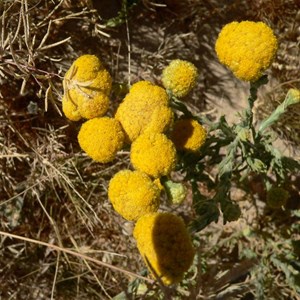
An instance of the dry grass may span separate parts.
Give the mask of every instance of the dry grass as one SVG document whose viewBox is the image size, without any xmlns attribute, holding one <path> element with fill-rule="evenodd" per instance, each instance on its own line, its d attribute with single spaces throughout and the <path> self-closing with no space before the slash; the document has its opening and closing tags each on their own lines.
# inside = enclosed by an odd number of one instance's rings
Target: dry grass
<svg viewBox="0 0 300 300">
<path fill-rule="evenodd" d="M 228 1 L 224 4 L 217 1 L 142 1 L 128 11 L 129 18 L 110 19 L 117 27 L 107 27 L 107 19 L 117 16 L 121 8 L 120 1 L 27 0 L 13 1 L 5 0 L 0 3 L 0 199 L 0 299 L 110 299 L 123 291 L 127 291 L 127 283 L 141 276 L 144 267 L 131 236 L 132 224 L 123 221 L 113 210 L 107 198 L 107 183 L 111 176 L 120 169 L 129 167 L 128 155 L 123 151 L 113 163 L 104 165 L 93 162 L 78 148 L 77 135 L 80 124 L 67 121 L 61 114 L 62 77 L 74 59 L 85 53 L 97 54 L 103 61 L 114 78 L 114 85 L 110 115 L 126 92 L 127 84 L 144 78 L 160 84 L 161 69 L 173 58 L 182 58 L 193 62 L 201 71 L 199 83 L 188 100 L 188 105 L 194 113 L 204 113 L 213 118 L 217 115 L 215 101 L 222 98 L 233 115 L 237 98 L 233 99 L 232 86 L 243 87 L 227 72 L 217 64 L 213 48 L 213 41 L 222 25 L 234 19 L 251 19 L 267 21 L 277 28 L 282 44 L 278 60 L 273 69 L 274 82 L 281 83 L 292 80 L 294 86 L 299 86 L 299 61 L 293 60 L 300 54 L 293 52 L 294 43 L 299 46 L 299 24 L 298 1 Z M 256 263 L 269 254 L 264 234 L 271 235 L 280 246 L 285 236 L 272 231 L 285 226 L 286 219 L 275 223 L 272 215 L 262 213 L 249 219 L 249 210 L 257 213 L 253 200 L 239 196 L 245 214 L 240 222 L 224 228 L 221 223 L 215 224 L 195 236 L 195 244 L 200 243 L 197 259 L 187 278 L 180 287 L 166 290 L 146 280 L 148 287 L 140 285 L 140 294 L 136 299 L 165 299 L 169 298 L 186 299 L 251 299 L 260 292 L 257 279 L 260 265 L 269 281 L 274 277 L 267 273 L 273 267 Z M 300 299 L 287 283 L 281 288 L 278 283 L 278 290 L 283 291 L 282 299 Z M 177 210 L 187 220 L 193 217 L 191 208 L 187 202 L 185 208 Z M 259 6 L 256 15 L 246 15 L 254 5 Z M 250 227 L 256 233 L 249 239 L 244 230 Z M 261 223 L 267 221 L 271 224 L 262 234 Z M 244 252 L 250 244 L 256 257 Z M 283 278 L 279 266 L 275 277 L 278 281 Z M 138 286 L 138 281 L 134 281 L 131 287 Z M 287 49 L 292 48 L 287 60 Z M 295 187 L 295 200 L 299 196 Z M 284 34 L 291 27 L 293 31 Z M 268 292 L 271 285 L 265 285 Z M 128 291 L 127 298 L 133 297 Z"/>
</svg>

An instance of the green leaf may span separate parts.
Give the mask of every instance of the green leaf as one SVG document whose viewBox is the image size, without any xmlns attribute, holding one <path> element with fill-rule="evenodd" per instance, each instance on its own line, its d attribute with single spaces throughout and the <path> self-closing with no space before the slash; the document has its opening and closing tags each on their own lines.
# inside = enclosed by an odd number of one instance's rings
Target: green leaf
<svg viewBox="0 0 300 300">
<path fill-rule="evenodd" d="M 235 128 L 235 131 L 241 141 L 245 142 L 250 141 L 251 137 L 251 130 L 248 128 L 241 126 L 237 125 Z"/>
<path fill-rule="evenodd" d="M 296 279 L 298 275 L 299 277 L 299 271 L 298 271 L 291 265 L 289 261 L 285 261 L 274 255 L 271 255 L 270 258 L 271 261 L 277 269 L 284 273 L 286 283 L 291 287 L 289 288 L 294 289 L 298 292 L 300 292 L 300 286 L 297 284 Z"/>
<path fill-rule="evenodd" d="M 228 174 L 232 172 L 234 163 L 235 155 L 236 155 L 237 147 L 239 140 L 238 136 L 228 147 L 228 151 L 226 156 L 221 162 L 219 165 L 219 177 L 221 178 L 224 174 L 228 173 Z"/>
<path fill-rule="evenodd" d="M 282 114 L 286 112 L 287 108 L 291 105 L 298 103 L 300 103 L 300 91 L 295 89 L 290 89 L 287 94 L 284 101 L 275 109 L 269 117 L 263 120 L 258 130 L 258 134 L 261 134 L 264 130 L 272 125 L 279 119 Z"/>
<path fill-rule="evenodd" d="M 211 200 L 210 202 L 203 203 L 202 205 L 197 207 L 196 210 L 198 217 L 191 223 L 190 227 L 192 231 L 196 232 L 200 231 L 213 222 L 217 222 L 220 214 L 219 210 L 215 203 Z"/>
<path fill-rule="evenodd" d="M 247 156 L 246 161 L 247 163 L 251 169 L 252 170 L 257 173 L 265 173 L 267 171 L 267 167 L 260 159 L 248 157 Z"/>
<path fill-rule="evenodd" d="M 118 13 L 116 17 L 111 18 L 106 21 L 105 25 L 108 27 L 115 27 L 119 26 L 125 22 L 128 17 L 128 12 L 140 1 L 138 0 L 122 0 L 122 5 L 121 9 Z"/>
</svg>

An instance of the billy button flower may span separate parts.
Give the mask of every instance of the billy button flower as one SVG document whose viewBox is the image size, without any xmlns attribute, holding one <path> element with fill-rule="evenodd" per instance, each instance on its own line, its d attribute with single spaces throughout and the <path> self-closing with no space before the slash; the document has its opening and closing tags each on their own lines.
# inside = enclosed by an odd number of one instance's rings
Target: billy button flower
<svg viewBox="0 0 300 300">
<path fill-rule="evenodd" d="M 71 101 L 70 101 L 65 98 L 63 100 L 63 110 L 66 116 L 67 117 L 72 120 L 72 115 L 80 116 L 78 120 L 82 118 L 89 119 L 102 116 L 107 112 L 109 105 L 109 97 L 105 94 L 101 92 L 95 93 L 91 96 L 88 91 L 84 93 L 74 90 L 70 90 L 69 93 L 71 99 L 76 99 L 77 106 Z M 74 105 L 74 110 L 70 109 Z"/>
<path fill-rule="evenodd" d="M 86 121 L 82 126 L 79 132 L 78 137 L 78 141 L 81 148 L 94 160 L 101 163 L 106 163 L 111 161 L 114 159 L 117 152 L 122 149 L 125 137 L 124 133 L 120 124 L 117 120 L 107 117 L 100 118 L 96 118 Z"/>
<path fill-rule="evenodd" d="M 145 128 L 144 132 L 161 133 L 165 132 L 172 126 L 174 119 L 174 114 L 172 109 L 168 106 L 159 106 L 154 109 L 149 123 Z"/>
<path fill-rule="evenodd" d="M 193 261 L 194 255 L 194 249 L 189 235 L 182 219 L 174 214 L 157 212 L 142 216 L 137 222 L 134 229 L 133 235 L 136 240 L 139 251 L 151 273 L 156 277 L 158 277 L 167 285 L 177 283 L 181 281 L 185 272 L 189 269 Z"/>
<path fill-rule="evenodd" d="M 162 77 L 162 81 L 163 85 L 166 89 L 171 91 L 174 96 L 180 98 L 186 96 L 192 89 L 195 85 L 198 74 L 197 68 L 191 63 L 187 61 L 178 59 L 171 61 L 169 65 L 163 70 Z"/>
<path fill-rule="evenodd" d="M 272 62 L 277 50 L 277 40 L 271 28 L 262 22 L 243 21 L 241 22 L 233 22 L 225 25 L 219 34 L 215 45 L 215 49 L 220 62 L 229 68 L 237 78 L 247 81 L 256 81 L 262 76 L 264 71 L 269 67 Z"/>
<path fill-rule="evenodd" d="M 90 84 L 93 88 L 100 90 L 106 94 L 109 94 L 111 89 L 112 84 L 112 80 L 110 75 L 98 57 L 94 55 L 83 55 L 76 59 L 73 63 L 70 68 L 66 73 L 64 79 L 66 81 L 70 81 L 74 80 L 79 82 L 84 83 L 91 81 Z"/>
<path fill-rule="evenodd" d="M 162 132 L 168 129 L 173 120 L 173 115 L 172 111 L 169 107 L 169 99 L 166 91 L 162 88 L 153 84 L 148 81 L 141 81 L 132 85 L 131 89 L 123 101 L 118 108 L 115 117 L 121 123 L 126 135 L 126 140 L 129 144 L 132 142 L 150 126 L 152 132 Z"/>
<path fill-rule="evenodd" d="M 164 187 L 161 182 L 161 178 L 157 178 L 153 181 L 155 185 L 156 183 L 156 185 L 160 191 L 163 191 L 164 189 Z"/>
<path fill-rule="evenodd" d="M 160 194 L 160 191 L 156 184 L 152 181 L 148 175 L 139 171 L 123 170 L 117 173 L 110 181 L 108 191 L 109 198 L 115 210 L 124 218 L 131 221 L 135 221 L 143 215 L 148 213 L 155 212 L 158 210 L 160 202 L 159 198 Z"/>
<path fill-rule="evenodd" d="M 72 101 L 64 95 L 62 99 L 62 109 L 65 115 L 69 120 L 74 121 L 78 121 L 82 118 L 78 108 L 78 104 Z"/>
<path fill-rule="evenodd" d="M 205 128 L 194 119 L 189 118 L 187 119 L 181 119 L 175 122 L 171 135 L 171 139 L 175 145 L 176 149 L 179 150 L 194 152 L 198 150 L 204 143 L 206 139 L 207 134 Z"/>
<path fill-rule="evenodd" d="M 110 75 L 96 56 L 92 55 L 83 55 L 77 59 L 66 73 L 63 81 L 64 91 L 62 102 L 62 108 L 66 117 L 73 121 L 77 121 L 82 118 L 89 119 L 102 116 L 107 112 L 109 104 L 109 96 L 112 84 L 112 80 Z"/>
<path fill-rule="evenodd" d="M 164 134 L 158 133 L 148 133 L 148 132 L 141 135 L 132 143 L 130 156 L 131 162 L 135 169 L 139 170 L 155 178 L 167 175 L 175 168 L 176 162 L 176 150 L 174 145 Z"/>
</svg>

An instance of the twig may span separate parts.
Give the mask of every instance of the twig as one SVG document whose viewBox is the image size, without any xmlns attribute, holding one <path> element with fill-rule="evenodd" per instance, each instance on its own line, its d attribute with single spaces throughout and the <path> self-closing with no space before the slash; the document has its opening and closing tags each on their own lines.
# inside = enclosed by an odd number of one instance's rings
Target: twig
<svg viewBox="0 0 300 300">
<path fill-rule="evenodd" d="M 60 256 L 60 252 L 58 252 L 57 260 L 56 264 L 55 273 L 54 277 L 53 282 L 51 293 L 51 300 L 52 300 L 56 299 L 54 298 L 55 286 L 57 281 L 57 277 L 59 264 Z"/>
<path fill-rule="evenodd" d="M 41 241 L 9 233 L 1 231 L 0 230 L 0 235 L 24 241 L 48 247 L 58 252 L 62 251 L 63 252 L 77 257 L 83 259 L 93 262 L 96 264 L 106 268 L 108 268 L 114 271 L 123 273 L 123 274 L 144 280 L 152 284 L 154 282 L 153 280 L 137 274 L 122 268 L 100 261 L 96 259 L 80 253 L 64 248 L 62 248 L 56 245 L 51 244 Z"/>
</svg>

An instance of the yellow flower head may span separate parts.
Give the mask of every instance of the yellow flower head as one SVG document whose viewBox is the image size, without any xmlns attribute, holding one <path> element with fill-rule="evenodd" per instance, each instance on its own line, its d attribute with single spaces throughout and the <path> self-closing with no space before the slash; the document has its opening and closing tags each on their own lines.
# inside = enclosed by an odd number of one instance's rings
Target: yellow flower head
<svg viewBox="0 0 300 300">
<path fill-rule="evenodd" d="M 84 94 L 73 89 L 69 91 L 69 97 L 64 96 L 62 100 L 62 108 L 64 113 L 67 118 L 73 121 L 77 121 L 82 118 L 91 119 L 100 116 L 104 115 L 107 111 L 109 106 L 109 97 L 105 94 L 100 92 L 96 93 L 91 96 L 88 94 Z"/>
<path fill-rule="evenodd" d="M 98 57 L 94 55 L 92 55 L 86 54 L 88 55 L 83 55 L 76 59 L 73 63 L 68 71 L 66 72 L 65 77 L 66 79 L 70 79 L 71 76 L 74 80 L 76 80 L 82 82 L 93 80 L 96 78 L 99 72 L 105 70 L 105 69 L 102 63 Z"/>
<path fill-rule="evenodd" d="M 132 144 L 131 149 L 131 155 L 130 153 L 131 162 L 135 169 L 139 170 L 155 178 L 167 175 L 175 168 L 176 160 L 176 150 L 174 145 L 164 134 L 158 133 L 144 133 L 137 138 Z"/>
<path fill-rule="evenodd" d="M 146 98 L 150 98 L 153 97 L 154 99 L 154 103 L 160 105 L 168 105 L 169 103 L 169 98 L 167 94 L 163 88 L 159 86 L 155 85 L 149 81 L 138 81 L 131 86 L 130 91 L 134 96 L 132 97 L 133 101 L 143 101 L 145 97 Z"/>
<path fill-rule="evenodd" d="M 131 89 L 123 101 L 119 106 L 116 113 L 115 118 L 120 121 L 125 132 L 128 144 L 132 142 L 150 126 L 154 132 L 163 132 L 169 127 L 173 119 L 173 114 L 168 106 L 169 100 L 167 93 L 164 89 L 147 81 L 141 81 L 132 85 Z"/>
<path fill-rule="evenodd" d="M 171 61 L 169 65 L 163 70 L 162 78 L 162 82 L 165 88 L 171 91 L 175 96 L 180 98 L 186 96 L 192 89 L 195 85 L 198 74 L 197 68 L 191 63 L 187 61 L 177 59 L 172 61 Z"/>
<path fill-rule="evenodd" d="M 79 132 L 78 137 L 79 144 L 83 151 L 84 151 L 94 160 L 98 162 L 105 163 L 112 161 L 115 157 L 116 153 L 123 147 L 124 140 L 125 138 L 124 133 L 120 124 L 117 120 L 107 117 L 100 118 L 96 118 L 86 121 L 82 126 Z"/>
<path fill-rule="evenodd" d="M 267 200 L 267 205 L 272 208 L 275 209 L 279 208 L 285 205 L 287 201 L 290 196 L 289 192 L 284 189 L 280 187 L 272 187 L 267 193 L 266 202 Z"/>
<path fill-rule="evenodd" d="M 75 60 L 75 61 L 65 75 L 63 83 L 64 87 L 63 106 L 63 110 L 67 118 L 75 121 L 84 118 L 88 119 L 102 116 L 107 112 L 109 101 L 108 95 L 110 94 L 112 84 L 112 80 L 110 75 L 96 56 L 92 55 L 84 55 Z"/>
<path fill-rule="evenodd" d="M 148 175 L 139 171 L 121 170 L 110 180 L 108 194 L 110 200 L 115 210 L 124 218 L 131 221 L 135 221 L 143 215 L 148 213 L 155 212 L 158 210 L 160 202 L 159 198 L 160 194 L 160 191 L 156 184 L 152 181 Z"/>
<path fill-rule="evenodd" d="M 286 97 L 286 98 L 290 97 L 292 99 L 292 103 L 295 104 L 296 104 L 300 103 L 300 90 L 298 89 L 290 88 L 292 89 L 289 89 L 287 94 Z"/>
<path fill-rule="evenodd" d="M 95 93 L 92 98 L 89 98 L 81 94 L 78 94 L 77 99 L 78 106 L 78 110 L 82 118 L 89 119 L 91 119 L 97 117 L 102 116 L 107 112 L 109 105 L 109 98 L 106 94 L 102 93 L 98 92 L 100 93 Z"/>
<path fill-rule="evenodd" d="M 153 180 L 154 184 L 156 184 L 156 185 L 160 191 L 163 191 L 164 189 L 164 187 L 161 182 L 160 178 L 157 178 Z"/>
<path fill-rule="evenodd" d="M 278 45 L 277 44 L 277 40 L 271 28 L 262 22 L 243 21 L 241 22 L 233 22 L 225 25 L 219 34 L 215 47 L 216 52 L 220 62 L 229 68 L 237 78 L 247 81 L 255 81 L 261 77 L 263 73 L 270 65 L 276 53 Z"/>
<path fill-rule="evenodd" d="M 69 101 L 65 95 L 64 95 L 62 99 L 62 109 L 65 115 L 69 120 L 73 121 L 77 121 L 81 119 L 81 115 L 78 109 L 78 106 L 71 101 Z"/>
<path fill-rule="evenodd" d="M 171 139 L 175 145 L 176 149 L 179 150 L 189 151 L 194 152 L 198 150 L 204 143 L 206 139 L 207 134 L 205 128 L 194 119 L 181 119 L 175 122 L 173 130 L 171 135 Z"/>
<path fill-rule="evenodd" d="M 174 114 L 172 109 L 168 106 L 159 106 L 155 108 L 154 109 L 149 124 L 146 125 L 144 132 L 161 133 L 166 132 L 170 127 L 173 123 L 174 119 Z"/>
<path fill-rule="evenodd" d="M 182 279 L 184 274 L 189 268 L 193 262 L 194 252 L 193 246 L 189 235 L 182 219 L 174 214 L 168 213 L 161 213 L 153 213 L 142 216 L 136 223 L 133 234 L 137 242 L 137 246 L 143 258 L 151 273 L 161 278 L 164 283 L 168 285 L 180 282 Z"/>
</svg>

